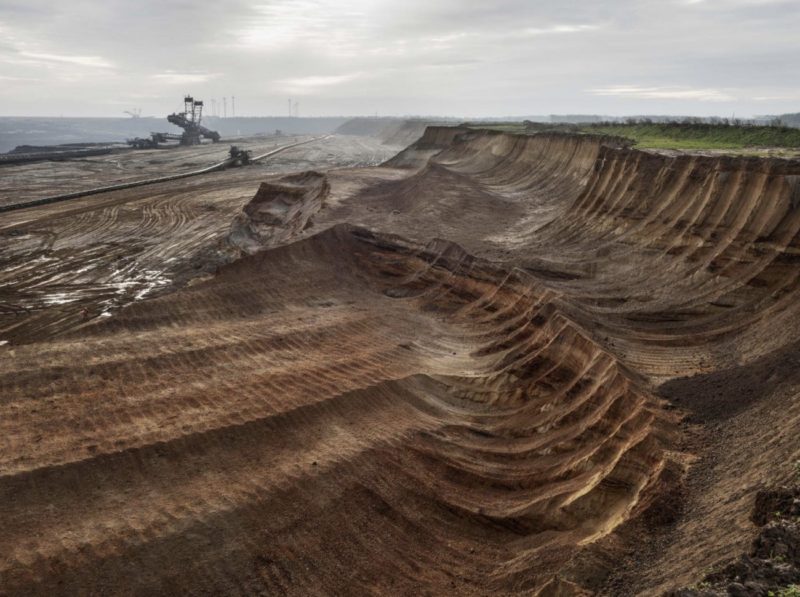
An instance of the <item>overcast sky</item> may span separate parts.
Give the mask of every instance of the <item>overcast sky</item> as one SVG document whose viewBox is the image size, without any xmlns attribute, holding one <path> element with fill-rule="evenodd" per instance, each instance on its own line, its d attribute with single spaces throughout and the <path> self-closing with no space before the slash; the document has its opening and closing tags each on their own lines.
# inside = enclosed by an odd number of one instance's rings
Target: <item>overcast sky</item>
<svg viewBox="0 0 800 597">
<path fill-rule="evenodd" d="M 237 115 L 282 115 L 288 112 L 288 98 L 298 100 L 300 115 L 453 115 L 461 117 L 548 114 L 554 113 L 748 115 L 800 111 L 800 0 L 95 0 L 0 0 L 0 115 L 78 115 L 121 116 L 123 110 L 141 107 L 144 115 L 161 116 L 178 108 L 184 92 L 207 101 L 235 95 Z"/>
</svg>

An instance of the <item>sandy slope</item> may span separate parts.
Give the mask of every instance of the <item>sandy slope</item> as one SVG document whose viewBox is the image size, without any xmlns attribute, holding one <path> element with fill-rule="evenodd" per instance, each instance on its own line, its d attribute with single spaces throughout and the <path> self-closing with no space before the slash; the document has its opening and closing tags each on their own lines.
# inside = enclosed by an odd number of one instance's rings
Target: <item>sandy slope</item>
<svg viewBox="0 0 800 597">
<path fill-rule="evenodd" d="M 1 231 L 15 231 L 16 248 L 5 252 L 7 305 L 37 307 L 6 314 L 0 377 L 0 500 L 0 586 L 10 593 L 231 594 L 577 594 L 652 594 L 699 579 L 705 568 L 739 552 L 755 530 L 748 518 L 756 488 L 786 478 L 800 450 L 796 363 L 800 163 L 790 161 L 646 154 L 595 138 L 558 135 L 526 137 L 431 127 L 419 142 L 381 167 L 331 170 L 323 186 L 316 175 L 273 181 L 240 217 L 262 217 L 251 226 L 268 250 L 236 260 L 224 232 L 258 186 L 247 172 L 145 190 L 13 214 Z M 94 319 L 107 304 L 105 270 L 117 255 L 136 255 L 122 282 L 174 258 L 163 297 L 141 301 L 127 293 L 112 317 Z M 84 282 L 61 285 L 65 272 L 81 263 L 97 263 Z M 208 272 L 181 291 L 166 292 L 194 275 L 194 263 Z M 76 301 L 61 305 L 32 300 L 60 292 Z M 137 225 L 125 228 L 122 214 L 133 206 Z M 69 242 L 68 262 L 57 253 L 58 242 Z M 29 254 L 46 265 L 26 271 Z M 55 240 L 45 249 L 35 243 L 47 234 Z M 149 238 L 140 252 L 127 249 Z"/>
</svg>

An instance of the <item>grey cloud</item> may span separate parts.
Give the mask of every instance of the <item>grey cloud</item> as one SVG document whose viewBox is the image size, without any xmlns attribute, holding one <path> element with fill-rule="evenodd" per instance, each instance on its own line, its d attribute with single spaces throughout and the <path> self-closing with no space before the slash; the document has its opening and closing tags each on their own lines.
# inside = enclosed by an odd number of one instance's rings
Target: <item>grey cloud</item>
<svg viewBox="0 0 800 597">
<path fill-rule="evenodd" d="M 257 1 L 233 0 L 75 0 L 68 2 L 0 0 L 0 105 L 6 114 L 59 113 L 66 110 L 83 114 L 116 115 L 125 102 L 143 106 L 145 113 L 161 114 L 176 107 L 175 92 L 188 91 L 205 98 L 237 95 L 237 111 L 254 114 L 283 113 L 288 93 L 302 97 L 304 114 L 361 113 L 488 115 L 564 112 L 605 113 L 758 113 L 797 110 L 800 83 L 794 75 L 800 42 L 796 35 L 800 21 L 799 3 L 780 0 L 559 0 L 500 0 L 493 2 L 462 0 L 268 0 Z"/>
</svg>

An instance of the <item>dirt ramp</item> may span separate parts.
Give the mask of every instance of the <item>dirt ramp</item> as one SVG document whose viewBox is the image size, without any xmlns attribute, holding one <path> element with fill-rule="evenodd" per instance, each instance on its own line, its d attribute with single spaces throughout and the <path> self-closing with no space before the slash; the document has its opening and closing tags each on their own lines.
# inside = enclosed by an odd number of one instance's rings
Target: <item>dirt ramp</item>
<svg viewBox="0 0 800 597">
<path fill-rule="evenodd" d="M 418 168 L 424 166 L 430 158 L 449 147 L 462 135 L 469 134 L 469 129 L 459 127 L 434 125 L 426 127 L 423 135 L 417 140 L 398 154 L 383 164 L 387 167 L 398 168 Z"/>
<path fill-rule="evenodd" d="M 346 135 L 356 135 L 377 137 L 386 145 L 405 147 L 415 142 L 423 136 L 427 127 L 436 123 L 430 120 L 420 119 L 384 118 L 376 117 L 372 118 L 362 117 L 349 120 L 341 125 L 336 131 L 337 134 Z"/>
<path fill-rule="evenodd" d="M 243 209 L 243 213 L 235 218 L 228 239 L 229 244 L 246 254 L 252 254 L 261 250 L 288 242 L 312 225 L 312 217 L 321 210 L 330 189 L 326 176 L 317 172 L 310 171 L 284 177 L 274 182 L 265 182 L 261 184 L 255 196 Z"/>
<path fill-rule="evenodd" d="M 336 202 L 318 219 L 322 225 L 344 221 L 402 235 L 423 242 L 435 237 L 442 237 L 461 244 L 468 250 L 494 259 L 520 263 L 521 252 L 528 261 L 546 257 L 546 252 L 535 253 L 527 250 L 538 230 L 564 214 L 581 194 L 593 175 L 603 144 L 597 137 L 556 135 L 517 136 L 447 127 L 428 127 L 425 138 L 386 164 L 387 169 L 393 166 L 392 179 L 368 185 L 359 192 Z M 538 269 L 543 272 L 553 268 L 537 264 Z M 334 172 L 332 179 L 338 182 L 339 174 Z M 408 165 L 409 173 L 401 168 Z"/>
<path fill-rule="evenodd" d="M 386 128 L 381 132 L 380 137 L 386 145 L 392 145 L 404 147 L 409 145 L 415 142 L 423 136 L 426 129 L 431 123 L 424 120 L 405 120 L 400 123 L 396 123 Z"/>
</svg>

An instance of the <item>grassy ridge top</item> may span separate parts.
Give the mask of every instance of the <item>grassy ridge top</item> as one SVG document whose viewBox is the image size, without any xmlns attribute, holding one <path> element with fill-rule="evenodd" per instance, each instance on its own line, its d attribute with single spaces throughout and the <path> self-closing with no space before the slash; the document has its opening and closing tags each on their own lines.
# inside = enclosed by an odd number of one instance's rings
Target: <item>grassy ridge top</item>
<svg viewBox="0 0 800 597">
<path fill-rule="evenodd" d="M 579 125 L 582 131 L 627 137 L 635 141 L 637 147 L 648 148 L 688 150 L 711 149 L 737 149 L 770 147 L 781 148 L 800 148 L 800 129 L 777 126 L 762 126 L 695 123 L 653 123 L 615 124 L 602 123 L 594 125 Z"/>
<path fill-rule="evenodd" d="M 690 122 L 640 122 L 617 123 L 567 124 L 557 123 L 503 122 L 480 124 L 466 124 L 478 128 L 483 128 L 512 133 L 528 133 L 552 131 L 609 135 L 631 139 L 637 147 L 646 149 L 701 150 L 739 150 L 777 148 L 789 150 L 800 150 L 800 129 L 783 126 L 761 126 L 745 124 L 737 124 Z"/>
</svg>

